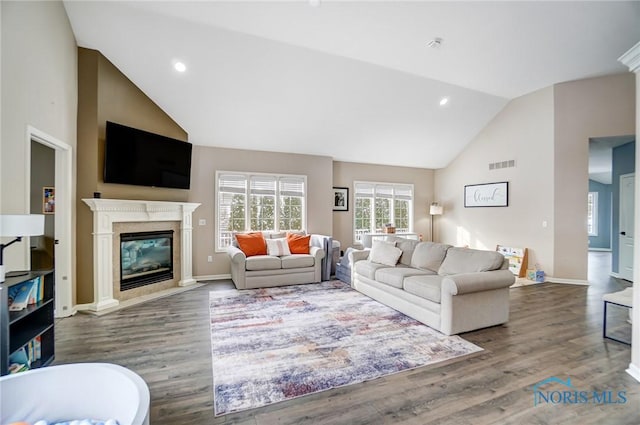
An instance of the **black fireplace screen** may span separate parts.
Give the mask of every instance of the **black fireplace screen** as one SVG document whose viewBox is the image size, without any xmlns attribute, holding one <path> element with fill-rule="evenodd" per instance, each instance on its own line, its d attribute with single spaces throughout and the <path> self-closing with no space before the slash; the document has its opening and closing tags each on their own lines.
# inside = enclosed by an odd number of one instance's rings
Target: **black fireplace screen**
<svg viewBox="0 0 640 425">
<path fill-rule="evenodd" d="M 167 231 L 124 233 L 120 235 L 121 257 L 120 265 L 121 273 L 121 282 L 120 287 L 122 291 L 158 282 L 173 279 L 173 230 Z"/>
</svg>

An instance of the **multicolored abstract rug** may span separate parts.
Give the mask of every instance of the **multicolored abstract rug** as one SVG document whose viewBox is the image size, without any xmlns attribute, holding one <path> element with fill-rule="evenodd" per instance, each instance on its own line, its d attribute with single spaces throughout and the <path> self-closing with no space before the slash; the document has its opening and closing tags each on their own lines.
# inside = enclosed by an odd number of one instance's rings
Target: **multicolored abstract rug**
<svg viewBox="0 0 640 425">
<path fill-rule="evenodd" d="M 457 336 L 446 336 L 356 291 L 339 281 L 312 284 L 249 290 L 210 291 L 211 327 L 215 416 L 258 407 L 308 394 L 374 379 L 386 375 L 439 362 L 480 351 L 481 348 Z"/>
</svg>

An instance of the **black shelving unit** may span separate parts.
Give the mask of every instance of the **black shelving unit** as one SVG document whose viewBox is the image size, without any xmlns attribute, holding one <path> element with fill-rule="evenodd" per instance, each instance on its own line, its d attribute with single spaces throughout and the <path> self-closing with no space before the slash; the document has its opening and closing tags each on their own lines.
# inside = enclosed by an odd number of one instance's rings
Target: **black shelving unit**
<svg viewBox="0 0 640 425">
<path fill-rule="evenodd" d="M 0 376 L 8 374 L 9 368 L 9 357 L 37 337 L 40 337 L 40 347 L 41 355 L 40 359 L 31 363 L 31 369 L 47 366 L 54 360 L 54 290 L 55 286 L 54 271 L 44 271 L 30 272 L 20 276 L 6 278 L 4 283 L 0 283 Z M 43 295 L 42 300 L 20 311 L 9 311 L 8 300 L 8 289 L 12 286 L 31 280 L 40 276 L 43 280 Z"/>
</svg>

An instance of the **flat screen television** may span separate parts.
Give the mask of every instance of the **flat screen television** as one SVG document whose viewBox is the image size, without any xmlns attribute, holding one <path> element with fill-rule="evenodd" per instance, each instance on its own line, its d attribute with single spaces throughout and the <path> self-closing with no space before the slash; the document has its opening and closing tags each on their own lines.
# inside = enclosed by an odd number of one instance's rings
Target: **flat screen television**
<svg viewBox="0 0 640 425">
<path fill-rule="evenodd" d="M 133 185 L 185 189 L 190 189 L 192 144 L 182 141 L 107 121 L 106 130 L 104 172 L 104 182 Z"/>
</svg>

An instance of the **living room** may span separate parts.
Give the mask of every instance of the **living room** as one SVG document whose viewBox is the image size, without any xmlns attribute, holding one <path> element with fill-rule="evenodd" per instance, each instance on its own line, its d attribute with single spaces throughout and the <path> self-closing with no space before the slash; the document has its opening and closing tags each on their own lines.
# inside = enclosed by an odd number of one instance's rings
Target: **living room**
<svg viewBox="0 0 640 425">
<path fill-rule="evenodd" d="M 353 205 L 345 212 L 332 212 L 332 187 L 353 187 L 354 180 L 413 184 L 414 190 L 413 232 L 431 239 L 429 204 L 435 200 L 444 206 L 444 214 L 435 220 L 435 240 L 459 246 L 493 250 L 497 244 L 529 247 L 531 264 L 541 264 L 550 282 L 587 284 L 587 241 L 583 220 L 586 214 L 588 138 L 635 134 L 637 125 L 636 108 L 637 78 L 622 66 L 612 75 L 595 75 L 575 81 L 561 81 L 515 98 L 496 100 L 478 120 L 465 148 L 450 162 L 439 167 L 426 168 L 413 165 L 380 165 L 381 159 L 393 153 L 362 148 L 363 162 L 336 159 L 346 146 L 333 146 L 336 155 L 301 153 L 286 148 L 238 149 L 194 144 L 191 190 L 145 189 L 106 184 L 101 181 L 101 146 L 105 121 L 129 120 L 128 124 L 184 140 L 193 136 L 186 126 L 171 119 L 170 106 L 146 97 L 144 87 L 138 88 L 133 75 L 125 75 L 100 52 L 79 46 L 63 2 L 2 2 L 2 214 L 24 213 L 29 191 L 24 171 L 30 152 L 25 146 L 25 127 L 30 126 L 68 145 L 73 153 L 69 168 L 71 193 L 56 192 L 59 208 L 68 208 L 68 238 L 60 238 L 60 250 L 70 252 L 66 262 L 55 273 L 66 277 L 67 290 L 60 291 L 70 315 L 80 305 L 94 303 L 91 211 L 81 199 L 93 198 L 96 191 L 104 198 L 133 199 L 201 203 L 193 214 L 193 277 L 204 280 L 229 279 L 229 265 L 226 253 L 215 248 L 216 213 L 215 200 L 216 170 L 234 170 L 307 175 L 307 230 L 332 236 L 346 248 L 353 242 Z M 509 208 L 464 209 L 464 185 L 509 180 Z M 369 71 L 370 65 L 349 63 L 379 86 L 386 80 L 420 79 L 383 70 Z M 28 246 L 14 246 L 4 254 L 8 270 L 28 268 Z M 343 69 L 345 59 L 322 53 L 307 53 L 313 66 L 328 56 L 326 68 Z M 528 292 L 530 298 L 540 297 L 553 306 L 556 297 L 573 296 L 581 289 L 553 290 L 544 295 Z M 134 109 L 148 111 L 137 116 L 111 96 L 123 93 L 136 101 Z M 515 159 L 516 167 L 490 171 L 487 164 Z M 628 366 L 630 351 L 617 353 L 618 373 Z M 495 330 L 473 340 L 481 345 L 497 334 Z M 640 37 L 631 33 L 635 39 L 612 57 L 616 59 L 631 47 Z M 526 310 L 527 297 L 520 296 L 520 309 Z M 377 130 L 373 122 L 362 122 L 361 126 Z M 600 307 L 589 293 L 589 305 Z M 546 334 L 533 332 L 532 337 L 549 338 Z M 94 97 L 87 96 L 87 87 L 93 87 Z M 104 316 L 108 327 L 116 319 Z M 329 142 L 316 138 L 310 145 Z M 275 136 L 285 135 L 271 128 Z M 94 126 L 83 126 L 90 119 Z M 144 373 L 155 373 L 142 366 Z M 588 317 L 600 320 L 600 314 Z M 347 79 L 345 85 L 358 81 Z M 243 105 L 229 104 L 232 109 Z M 250 424 L 256 419 L 244 418 Z"/>
</svg>

